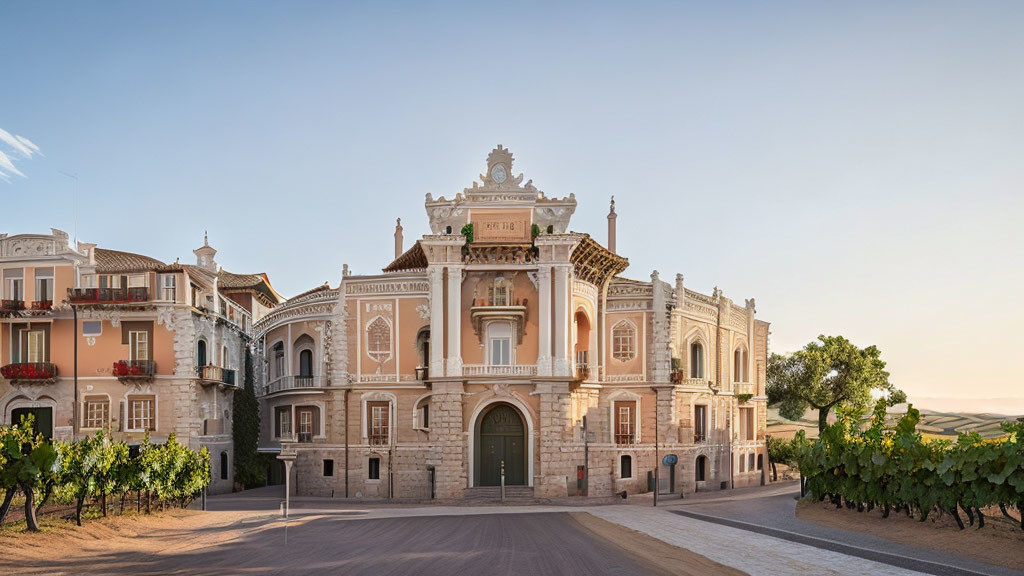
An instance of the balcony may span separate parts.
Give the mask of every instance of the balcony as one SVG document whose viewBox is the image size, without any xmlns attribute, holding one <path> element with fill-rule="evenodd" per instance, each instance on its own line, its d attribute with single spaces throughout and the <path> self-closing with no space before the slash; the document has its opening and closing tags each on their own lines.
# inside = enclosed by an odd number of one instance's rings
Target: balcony
<svg viewBox="0 0 1024 576">
<path fill-rule="evenodd" d="M 6 365 L 0 368 L 0 375 L 13 382 L 40 383 L 51 383 L 56 381 L 58 372 L 56 364 L 45 362 L 38 363 L 17 363 Z"/>
<path fill-rule="evenodd" d="M 235 370 L 212 365 L 201 366 L 196 369 L 198 379 L 205 384 L 218 384 L 226 386 L 236 386 L 236 372 Z"/>
<path fill-rule="evenodd" d="M 271 394 L 284 391 L 296 390 L 317 389 L 323 387 L 322 376 L 299 375 L 297 376 L 283 376 L 269 382 L 264 388 L 264 394 Z"/>
<path fill-rule="evenodd" d="M 597 367 L 586 363 L 575 363 L 575 371 L 576 379 L 583 381 L 597 381 Z"/>
<path fill-rule="evenodd" d="M 113 364 L 113 374 L 123 383 L 152 380 L 156 372 L 155 362 L 146 360 L 121 360 Z"/>
<path fill-rule="evenodd" d="M 735 395 L 740 395 L 745 394 L 754 395 L 754 386 L 752 383 L 742 382 L 733 383 L 733 391 Z"/>
<path fill-rule="evenodd" d="M 69 301 L 73 304 L 106 304 L 139 303 L 148 302 L 148 287 L 132 287 L 130 288 L 78 288 L 69 290 Z"/>
<path fill-rule="evenodd" d="M 9 312 L 21 311 L 25 309 L 25 305 L 23 300 L 0 300 L 0 311 Z"/>
<path fill-rule="evenodd" d="M 53 301 L 51 300 L 36 300 L 31 303 L 31 311 L 48 311 L 52 309 Z"/>
<path fill-rule="evenodd" d="M 463 376 L 535 376 L 537 373 L 536 365 L 495 365 L 473 364 L 465 364 L 462 368 Z"/>
<path fill-rule="evenodd" d="M 519 340 L 521 344 L 521 337 L 527 318 L 527 309 L 528 299 L 518 300 L 499 300 L 484 298 L 476 298 L 470 310 L 470 317 L 474 330 L 478 337 L 483 338 L 482 328 L 485 323 L 491 321 L 510 321 L 517 327 L 516 332 L 519 336 Z"/>
</svg>

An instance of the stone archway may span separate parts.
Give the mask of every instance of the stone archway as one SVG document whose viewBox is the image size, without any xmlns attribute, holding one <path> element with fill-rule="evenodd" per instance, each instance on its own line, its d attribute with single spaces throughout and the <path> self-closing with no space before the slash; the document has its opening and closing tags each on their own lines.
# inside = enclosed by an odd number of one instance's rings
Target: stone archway
<svg viewBox="0 0 1024 576">
<path fill-rule="evenodd" d="M 505 485 L 527 485 L 528 471 L 527 428 L 524 416 L 518 409 L 509 403 L 497 402 L 487 407 L 477 419 L 474 433 L 476 450 L 475 459 L 474 486 L 498 486 L 500 482 L 501 465 L 504 461 Z"/>
</svg>

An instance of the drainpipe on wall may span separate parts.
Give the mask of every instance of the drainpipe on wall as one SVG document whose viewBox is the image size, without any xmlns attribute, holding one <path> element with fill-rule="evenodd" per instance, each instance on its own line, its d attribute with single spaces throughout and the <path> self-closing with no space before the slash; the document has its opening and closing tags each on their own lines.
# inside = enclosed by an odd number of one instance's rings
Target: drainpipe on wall
<svg viewBox="0 0 1024 576">
<path fill-rule="evenodd" d="M 350 415 L 348 400 L 350 390 L 346 388 L 344 392 L 345 429 L 344 436 L 344 444 L 345 468 L 344 472 L 345 476 L 345 499 L 349 498 L 349 413 Z"/>
</svg>

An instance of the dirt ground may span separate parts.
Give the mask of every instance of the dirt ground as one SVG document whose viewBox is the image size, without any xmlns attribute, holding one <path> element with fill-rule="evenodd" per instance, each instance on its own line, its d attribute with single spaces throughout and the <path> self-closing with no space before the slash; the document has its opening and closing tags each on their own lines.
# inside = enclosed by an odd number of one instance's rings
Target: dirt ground
<svg viewBox="0 0 1024 576">
<path fill-rule="evenodd" d="M 933 514 L 923 523 L 902 513 L 891 512 L 889 518 L 883 519 L 880 510 L 862 513 L 844 508 L 838 509 L 829 503 L 804 500 L 798 503 L 796 513 L 798 518 L 834 528 L 857 531 L 887 538 L 909 545 L 934 549 L 1017 570 L 1024 570 L 1024 532 L 1019 525 L 1013 525 L 998 512 L 986 514 L 985 529 L 978 530 L 976 525 L 959 530 L 953 518 L 947 514 L 940 516 Z M 961 511 L 962 519 L 966 525 L 969 519 Z"/>
<path fill-rule="evenodd" d="M 649 566 L 651 574 L 664 574 L 682 576 L 733 576 L 747 574 L 741 571 L 715 562 L 703 556 L 682 548 L 677 547 L 637 531 L 631 530 L 585 513 L 571 513 L 570 516 L 584 529 L 615 545 L 639 562 Z"/>
</svg>

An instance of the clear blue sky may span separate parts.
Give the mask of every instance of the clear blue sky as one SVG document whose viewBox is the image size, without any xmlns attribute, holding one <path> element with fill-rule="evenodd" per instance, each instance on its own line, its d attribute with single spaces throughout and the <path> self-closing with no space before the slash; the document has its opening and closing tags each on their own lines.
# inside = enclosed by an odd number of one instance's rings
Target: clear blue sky
<svg viewBox="0 0 1024 576">
<path fill-rule="evenodd" d="M 19 172 L 0 180 L 0 232 L 74 231 L 73 194 L 78 187 L 78 238 L 171 261 L 189 260 L 208 229 L 220 263 L 232 271 L 265 271 L 288 296 L 339 277 L 343 262 L 359 273 L 376 272 L 390 260 L 394 219 L 402 216 L 408 241 L 428 230 L 422 204 L 425 193 L 450 196 L 471 184 L 497 142 L 513 149 L 520 170 L 548 195 L 576 194 L 579 205 L 572 227 L 604 241 L 608 196 L 617 196 L 620 252 L 631 258 L 630 277 L 684 273 L 688 286 L 709 293 L 716 284 L 735 301 L 756 296 L 760 316 L 773 322 L 773 350 L 789 351 L 826 332 L 882 347 L 896 383 L 914 396 L 1024 396 L 1020 371 L 1024 273 L 1024 2 L 711 3 L 515 5 L 503 2 L 436 5 L 323 2 L 30 2 L 0 4 L 0 128 L 41 148 L 30 159 L 0 141 Z"/>
</svg>

